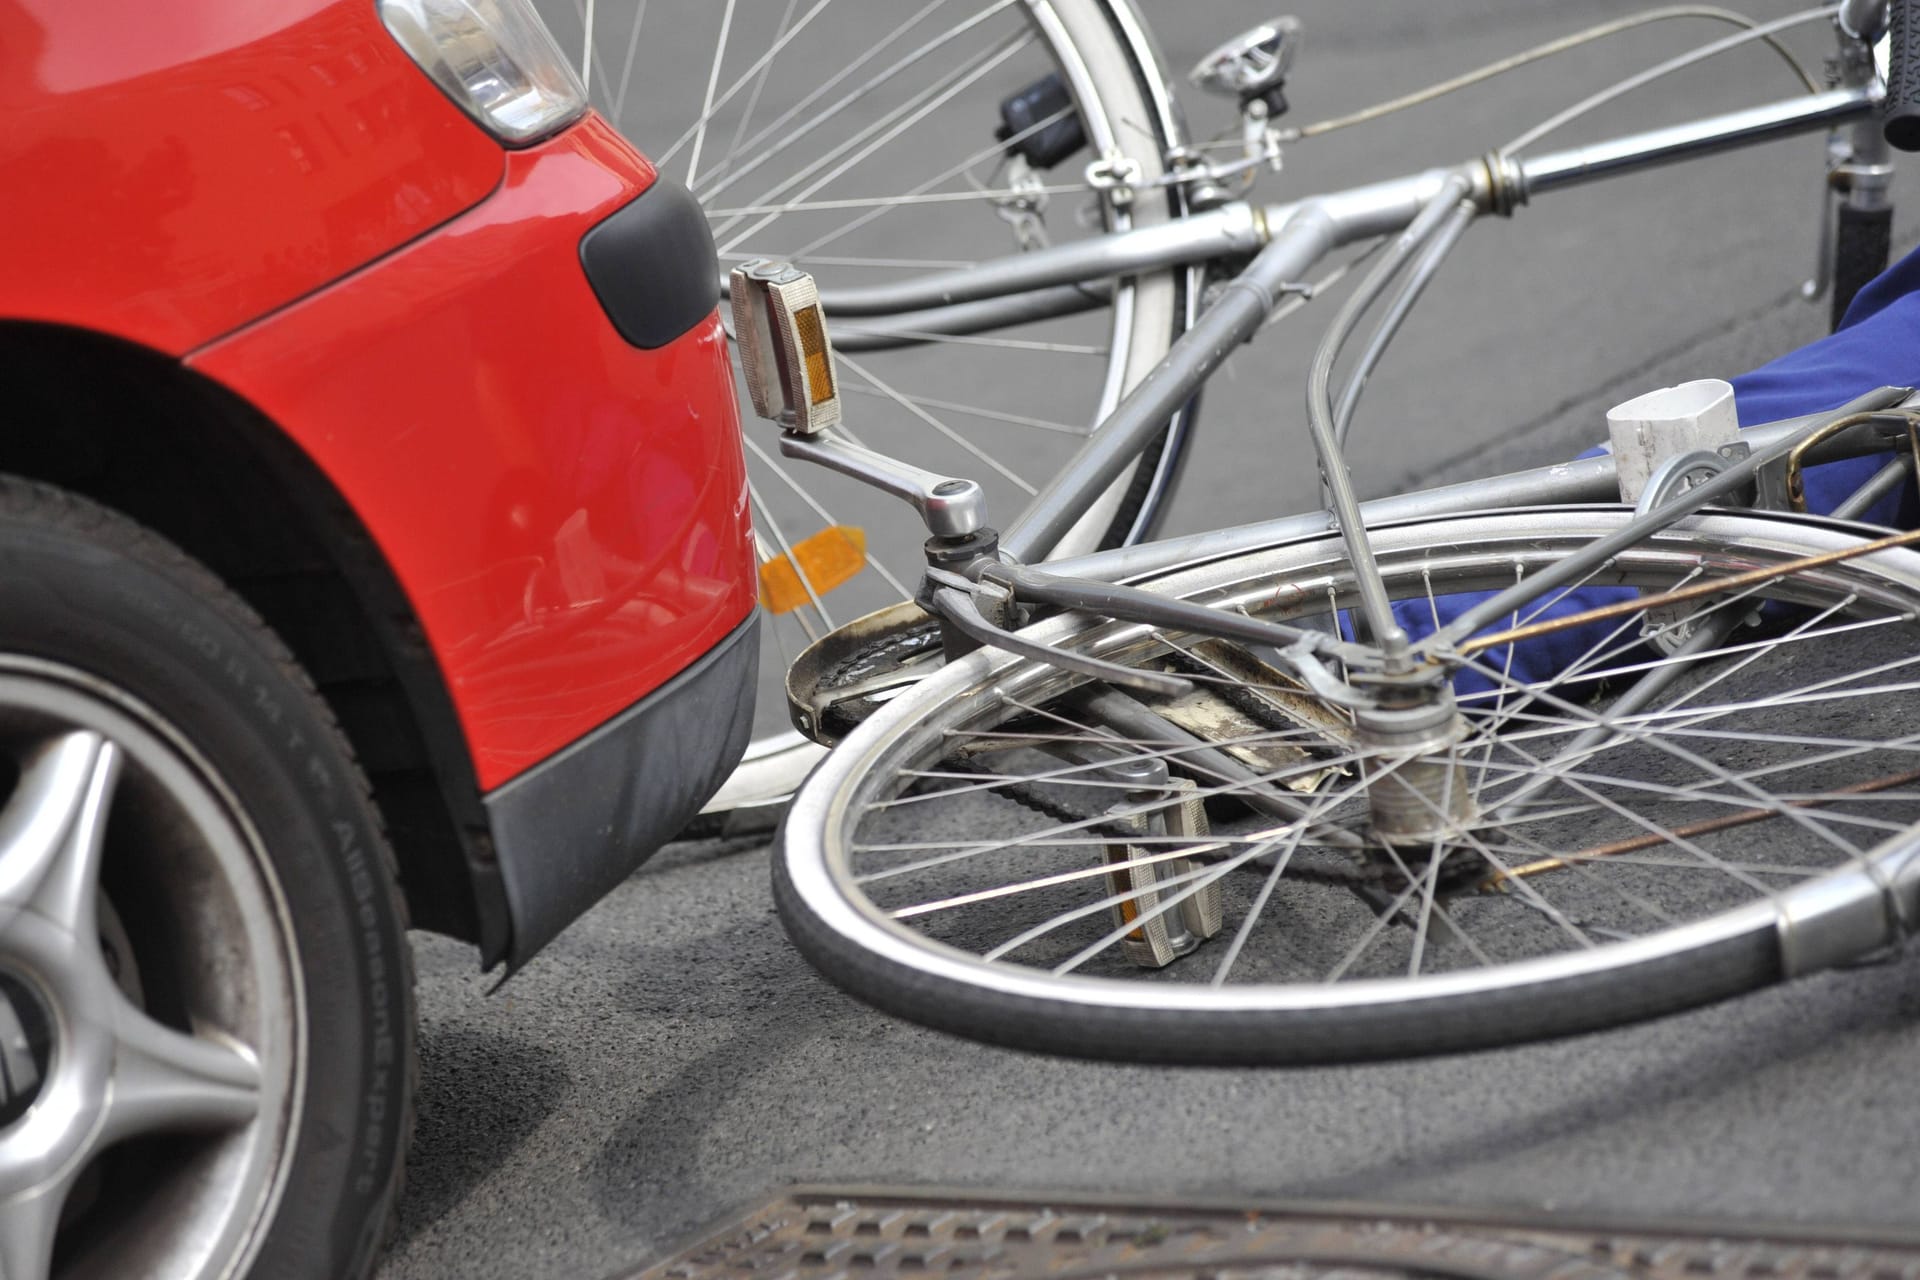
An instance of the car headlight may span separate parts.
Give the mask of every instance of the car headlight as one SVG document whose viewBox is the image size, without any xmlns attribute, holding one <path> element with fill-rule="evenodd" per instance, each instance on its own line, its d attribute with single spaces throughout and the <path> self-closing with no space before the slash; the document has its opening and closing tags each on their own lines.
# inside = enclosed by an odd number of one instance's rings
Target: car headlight
<svg viewBox="0 0 1920 1280">
<path fill-rule="evenodd" d="M 584 114 L 587 104 L 583 86 L 528 0 L 377 0 L 382 21 L 399 44 L 463 111 L 508 146 L 527 145 L 558 130 Z"/>
</svg>

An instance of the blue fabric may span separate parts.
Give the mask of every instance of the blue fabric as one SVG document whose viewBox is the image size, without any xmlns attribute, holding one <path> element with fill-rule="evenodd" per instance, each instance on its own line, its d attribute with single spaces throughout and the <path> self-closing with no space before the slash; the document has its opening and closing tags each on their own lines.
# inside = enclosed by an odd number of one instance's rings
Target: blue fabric
<svg viewBox="0 0 1920 1280">
<path fill-rule="evenodd" d="M 1891 266 L 1858 292 L 1836 332 L 1732 379 L 1741 427 L 1834 409 L 1882 385 L 1920 386 L 1920 249 Z M 1579 660 L 1617 624 L 1598 623 L 1530 640 L 1516 647 L 1508 669 L 1506 649 L 1491 650 L 1480 659 L 1494 670 L 1509 669 L 1511 678 L 1524 682 L 1543 679 Z M 1809 510 L 1829 513 L 1885 462 L 1885 456 L 1871 456 L 1811 468 L 1805 473 Z M 1394 606 L 1397 621 L 1417 641 L 1492 593 L 1471 593 L 1441 598 L 1433 609 L 1424 601 L 1406 601 Z M 1585 588 L 1572 592 L 1543 611 L 1541 617 L 1562 616 L 1631 596 L 1629 588 Z M 1917 523 L 1910 489 L 1882 500 L 1864 518 L 1874 523 L 1909 527 Z M 1469 667 L 1455 676 L 1455 689 L 1463 697 L 1489 690 L 1491 681 Z"/>
</svg>

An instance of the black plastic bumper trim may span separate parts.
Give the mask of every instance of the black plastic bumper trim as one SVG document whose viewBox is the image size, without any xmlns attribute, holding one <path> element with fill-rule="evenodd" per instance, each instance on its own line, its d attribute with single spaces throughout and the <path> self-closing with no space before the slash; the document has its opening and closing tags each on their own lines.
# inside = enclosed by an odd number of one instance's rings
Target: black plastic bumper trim
<svg viewBox="0 0 1920 1280">
<path fill-rule="evenodd" d="M 744 753 L 752 728 L 756 686 L 758 609 L 692 665 L 610 722 L 485 796 L 511 921 L 510 968 L 518 968 L 678 832 L 719 787 Z"/>
<path fill-rule="evenodd" d="M 661 175 L 639 195 L 592 228 L 581 240 L 580 257 L 587 279 L 613 325 L 627 342 L 642 349 L 661 348 L 692 329 L 714 311 L 720 299 L 717 253 L 704 211 L 692 193 L 680 183 Z"/>
</svg>

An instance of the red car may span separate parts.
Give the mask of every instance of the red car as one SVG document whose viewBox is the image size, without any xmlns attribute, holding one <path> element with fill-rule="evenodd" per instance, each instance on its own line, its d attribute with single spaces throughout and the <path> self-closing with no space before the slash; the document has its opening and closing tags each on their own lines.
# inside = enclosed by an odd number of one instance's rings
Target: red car
<svg viewBox="0 0 1920 1280">
<path fill-rule="evenodd" d="M 407 922 L 473 942 L 485 964 L 521 965 L 697 810 L 740 755 L 752 718 L 755 586 L 745 478 L 711 242 L 698 206 L 586 107 L 580 86 L 525 0 L 0 0 L 0 828 L 0 1276 L 317 1277 L 362 1276 L 390 1219 L 410 1124 L 414 1053 Z"/>
</svg>

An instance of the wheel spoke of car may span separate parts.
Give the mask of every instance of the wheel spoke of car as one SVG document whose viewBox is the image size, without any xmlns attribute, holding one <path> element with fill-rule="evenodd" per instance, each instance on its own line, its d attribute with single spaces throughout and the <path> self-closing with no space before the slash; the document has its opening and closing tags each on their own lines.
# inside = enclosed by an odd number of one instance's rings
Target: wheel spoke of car
<svg viewBox="0 0 1920 1280">
<path fill-rule="evenodd" d="M 123 1001 L 118 1012 L 109 1091 L 97 1142 L 100 1147 L 144 1133 L 215 1129 L 236 1126 L 253 1121 L 260 1108 L 260 1072 L 251 1054 L 239 1048 L 172 1030 Z"/>
<path fill-rule="evenodd" d="M 219 776 L 170 724 L 94 676 L 17 654 L 0 654 L 0 1027 L 13 1028 L 0 1060 L 0 1280 L 46 1276 L 56 1227 L 100 1241 L 91 1251 L 102 1271 L 212 1276 L 253 1249 L 282 1162 L 287 1158 L 305 1016 L 289 961 L 290 923 L 264 867 L 265 852 Z M 90 1194 L 66 1207 L 74 1187 L 119 1176 L 122 1159 L 146 1166 L 141 1188 L 107 1211 Z"/>
<path fill-rule="evenodd" d="M 76 938 L 92 937 L 102 840 L 107 810 L 120 765 L 118 750 L 95 733 L 81 731 L 50 739 L 29 757 L 5 810 L 0 813 L 0 903 L 32 910 Z"/>
<path fill-rule="evenodd" d="M 0 1280 L 44 1280 L 50 1274 L 55 1232 L 68 1188 L 64 1181 L 59 1186 L 45 1186 L 8 1198 L 5 1165 L 0 1163 Z"/>
</svg>

